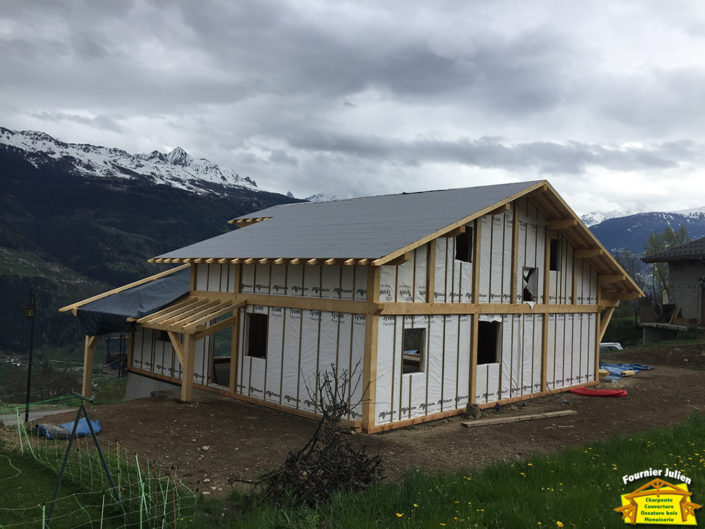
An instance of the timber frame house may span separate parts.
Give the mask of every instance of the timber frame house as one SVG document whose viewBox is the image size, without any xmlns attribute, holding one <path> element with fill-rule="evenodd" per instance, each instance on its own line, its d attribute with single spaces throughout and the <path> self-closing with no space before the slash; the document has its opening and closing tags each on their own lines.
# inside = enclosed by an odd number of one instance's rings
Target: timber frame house
<svg viewBox="0 0 705 529">
<path fill-rule="evenodd" d="M 350 423 L 370 433 L 461 414 L 469 404 L 488 407 L 597 383 L 599 344 L 619 300 L 643 297 L 643 293 L 546 180 L 459 189 L 372 197 L 329 202 L 280 205 L 231 220 L 239 229 L 154 258 L 150 262 L 180 264 L 168 271 L 60 309 L 77 314 L 174 274 L 186 274 L 185 289 L 154 310 L 120 316 L 129 332 L 128 376 L 153 378 L 181 386 L 181 400 L 190 401 L 194 387 L 305 416 L 316 417 L 316 403 L 310 394 L 320 373 L 331 370 L 349 382 Z M 83 393 L 90 394 L 95 337 L 86 332 Z"/>
</svg>

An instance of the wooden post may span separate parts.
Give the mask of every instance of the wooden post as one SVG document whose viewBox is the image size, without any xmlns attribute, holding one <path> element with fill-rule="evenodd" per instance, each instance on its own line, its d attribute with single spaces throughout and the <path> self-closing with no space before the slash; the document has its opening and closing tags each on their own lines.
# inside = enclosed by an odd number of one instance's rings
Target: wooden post
<svg viewBox="0 0 705 529">
<path fill-rule="evenodd" d="M 363 391 L 368 394 L 363 396 L 362 428 L 367 431 L 375 424 L 377 363 L 377 348 L 379 316 L 369 311 L 366 315 L 364 356 Z M 380 273 L 380 268 L 369 266 L 367 278 L 367 300 L 371 305 L 379 301 Z"/>
<path fill-rule="evenodd" d="M 541 370 L 541 392 L 547 391 L 547 365 L 548 343 L 548 320 L 549 314 L 546 310 L 543 314 L 542 331 L 542 347 Z M 551 244 L 550 231 L 546 227 L 545 237 L 544 260 L 544 283 L 543 302 L 545 306 L 549 306 L 550 282 L 550 248 Z"/>
<path fill-rule="evenodd" d="M 547 391 L 547 363 L 548 341 L 548 313 L 544 312 L 542 316 L 542 334 L 541 357 L 541 391 L 543 392 Z"/>
<path fill-rule="evenodd" d="M 582 262 L 577 256 L 577 250 L 573 249 L 572 272 L 572 304 L 575 305 L 577 304 L 577 282 L 578 262 L 580 265 L 582 268 Z"/>
<path fill-rule="evenodd" d="M 428 257 L 426 274 L 426 299 L 427 303 L 433 303 L 435 296 L 435 271 L 436 249 L 436 240 L 434 239 L 428 243 Z"/>
<path fill-rule="evenodd" d="M 134 350 L 134 345 L 136 330 L 129 333 L 128 339 L 127 362 L 126 364 L 128 369 L 133 366 Z"/>
<path fill-rule="evenodd" d="M 615 310 L 615 306 L 607 307 L 604 317 L 601 316 L 601 322 L 599 326 L 598 342 L 601 342 Z"/>
<path fill-rule="evenodd" d="M 96 336 L 85 336 L 84 353 L 84 359 L 82 383 L 82 394 L 86 397 L 90 397 L 92 390 L 92 375 L 94 360 L 95 343 L 97 338 Z"/>
<path fill-rule="evenodd" d="M 512 248 L 511 275 L 510 298 L 510 303 L 512 304 L 517 303 L 518 264 L 518 249 L 519 227 L 519 212 L 518 201 L 515 201 L 513 205 Z"/>
<path fill-rule="evenodd" d="M 184 363 L 182 367 L 181 394 L 181 401 L 188 402 L 192 400 L 195 353 L 195 340 L 193 335 L 187 334 L 184 337 Z"/>
<path fill-rule="evenodd" d="M 601 329 L 601 313 L 597 311 L 596 318 L 596 332 L 595 339 L 596 337 L 595 348 L 594 377 L 594 381 L 599 381 L 599 363 L 600 351 Z"/>
<path fill-rule="evenodd" d="M 472 320 L 471 349 L 470 355 L 469 392 L 469 400 L 470 404 L 476 404 L 476 389 L 477 369 L 478 347 L 479 319 L 479 314 L 474 314 L 471 316 Z"/>
<path fill-rule="evenodd" d="M 233 311 L 233 320 L 231 338 L 231 354 L 229 380 L 229 389 L 234 394 L 237 390 L 236 386 L 237 374 L 239 364 L 240 324 L 240 309 L 236 307 Z M 241 290 L 241 269 L 242 265 L 238 264 L 234 265 L 235 270 L 234 283 L 234 297 L 237 298 Z"/>
</svg>

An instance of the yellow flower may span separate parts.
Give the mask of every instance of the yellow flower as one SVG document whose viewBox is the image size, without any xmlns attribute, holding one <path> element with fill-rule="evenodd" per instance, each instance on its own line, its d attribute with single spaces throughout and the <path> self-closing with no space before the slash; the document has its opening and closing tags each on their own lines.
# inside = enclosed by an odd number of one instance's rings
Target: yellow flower
<svg viewBox="0 0 705 529">
<path fill-rule="evenodd" d="M 396 513 L 396 515 L 399 519 L 400 518 L 404 516 L 404 513 Z"/>
<path fill-rule="evenodd" d="M 561 521 L 556 521 L 556 523 L 557 527 L 561 528 L 565 526 L 564 525 Z"/>
<path fill-rule="evenodd" d="M 418 504 L 414 503 L 413 506 L 413 507 L 417 508 L 415 507 L 418 507 Z"/>
</svg>

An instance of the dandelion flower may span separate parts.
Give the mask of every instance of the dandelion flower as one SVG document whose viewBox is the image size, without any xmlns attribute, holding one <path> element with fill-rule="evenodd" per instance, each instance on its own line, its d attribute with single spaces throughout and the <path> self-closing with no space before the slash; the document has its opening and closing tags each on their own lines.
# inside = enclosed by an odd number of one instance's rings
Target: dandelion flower
<svg viewBox="0 0 705 529">
<path fill-rule="evenodd" d="M 396 513 L 396 515 L 399 519 L 400 518 L 404 516 L 404 513 Z"/>
<path fill-rule="evenodd" d="M 564 525 L 561 521 L 556 521 L 556 523 L 557 527 L 561 528 L 565 526 Z"/>
</svg>

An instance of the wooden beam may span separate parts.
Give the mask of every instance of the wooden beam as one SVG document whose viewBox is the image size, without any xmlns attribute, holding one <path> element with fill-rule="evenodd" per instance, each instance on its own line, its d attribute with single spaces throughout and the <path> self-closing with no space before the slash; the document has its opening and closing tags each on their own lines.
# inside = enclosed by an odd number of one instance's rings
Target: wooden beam
<svg viewBox="0 0 705 529">
<path fill-rule="evenodd" d="M 90 398 L 92 391 L 92 374 L 94 362 L 95 343 L 97 338 L 96 336 L 89 336 L 85 336 L 84 349 L 84 357 L 82 383 L 82 392 L 83 396 Z"/>
<path fill-rule="evenodd" d="M 157 274 L 139 280 L 113 289 L 97 295 L 72 304 L 66 306 L 59 309 L 59 312 L 71 311 L 83 305 L 123 291 L 149 282 L 174 273 L 184 269 L 191 265 L 185 264 Z"/>
<path fill-rule="evenodd" d="M 480 419 L 472 421 L 467 421 L 461 422 L 462 425 L 468 428 L 487 426 L 517 422 L 560 417 L 575 415 L 579 412 L 575 410 L 559 410 L 561 411 L 546 412 L 534 414 L 521 415 L 484 419 Z"/>
<path fill-rule="evenodd" d="M 471 344 L 470 359 L 469 388 L 469 393 L 468 395 L 470 404 L 476 404 L 476 400 L 477 388 L 476 389 L 477 373 L 478 345 L 479 323 L 478 315 L 472 315 L 472 322 Z"/>
<path fill-rule="evenodd" d="M 567 314 L 594 313 L 602 310 L 603 305 L 573 304 L 536 304 L 532 306 L 526 303 L 511 304 L 507 303 L 393 303 L 376 303 L 378 314 L 383 315 L 436 315 L 467 314 Z"/>
<path fill-rule="evenodd" d="M 617 274 L 613 275 L 598 275 L 598 284 L 611 283 L 617 282 L 625 280 L 625 275 L 621 274 Z"/>
<path fill-rule="evenodd" d="M 170 341 L 175 352 L 181 365 L 184 366 L 184 351 L 183 346 L 180 341 L 176 333 L 171 331 L 167 331 Z"/>
<path fill-rule="evenodd" d="M 433 303 L 435 298 L 435 271 L 436 249 L 436 240 L 434 239 L 428 244 L 428 260 L 426 270 L 426 299 L 427 303 Z"/>
<path fill-rule="evenodd" d="M 517 200 L 513 204 L 512 244 L 511 256 L 512 254 L 511 268 L 510 303 L 515 304 L 517 301 L 518 266 L 518 250 L 519 228 L 519 205 Z"/>
<path fill-rule="evenodd" d="M 510 202 L 506 202 L 497 208 L 485 214 L 491 216 L 503 214 L 509 211 L 510 209 Z"/>
<path fill-rule="evenodd" d="M 237 383 L 237 373 L 240 360 L 239 356 L 240 352 L 239 350 L 240 338 L 240 310 L 236 309 L 233 313 L 232 323 L 231 342 L 230 373 L 229 371 L 229 389 L 231 393 L 236 393 L 237 389 L 236 385 Z"/>
<path fill-rule="evenodd" d="M 544 260 L 544 282 L 543 303 L 547 305 L 550 301 L 549 297 L 550 293 L 550 257 L 551 239 L 550 234 L 547 228 L 545 235 Z"/>
<path fill-rule="evenodd" d="M 191 335 L 184 335 L 184 341 L 185 341 L 183 350 L 184 362 L 182 366 L 181 395 L 181 400 L 185 402 L 189 402 L 192 400 L 195 357 L 195 338 Z"/>
<path fill-rule="evenodd" d="M 569 218 L 565 219 L 555 219 L 548 222 L 548 230 L 561 230 L 572 227 L 577 226 L 578 222 L 576 218 Z"/>
<path fill-rule="evenodd" d="M 572 271 L 572 291 L 571 302 L 576 305 L 577 301 L 577 281 L 578 273 L 577 275 L 578 266 L 582 266 L 582 262 L 576 255 L 577 250 L 573 248 Z"/>
<path fill-rule="evenodd" d="M 210 326 L 204 328 L 196 333 L 192 333 L 196 341 L 200 340 L 233 325 L 234 325 L 235 316 L 233 311 L 233 315 Z"/>
<path fill-rule="evenodd" d="M 376 395 L 377 369 L 377 349 L 379 316 L 372 314 L 366 315 L 363 373 L 362 426 L 366 429 L 371 428 L 375 423 Z M 367 300 L 372 303 L 376 303 L 379 299 L 380 277 L 380 267 L 369 267 L 367 277 Z"/>
<path fill-rule="evenodd" d="M 235 297 L 235 302 L 246 301 L 248 305 L 257 305 L 308 310 L 325 311 L 362 314 L 375 313 L 379 314 L 381 309 L 378 305 L 367 301 L 357 301 L 327 298 L 264 295 L 244 293 Z M 410 303 L 407 305 L 414 305 Z"/>
<path fill-rule="evenodd" d="M 410 260 L 411 258 L 411 252 L 408 252 L 391 261 L 386 264 L 391 265 L 393 266 L 402 264 Z"/>
<path fill-rule="evenodd" d="M 597 248 L 581 248 L 575 250 L 575 255 L 578 259 L 593 258 L 601 256 L 604 254 L 604 250 Z"/>
<path fill-rule="evenodd" d="M 596 314 L 596 329 L 595 342 L 594 365 L 594 377 L 595 381 L 599 381 L 600 346 L 602 325 L 601 320 L 601 313 Z"/>
<path fill-rule="evenodd" d="M 449 238 L 455 237 L 466 232 L 466 226 L 462 225 L 444 234 L 440 237 Z"/>
<path fill-rule="evenodd" d="M 601 319 L 598 338 L 598 343 L 601 342 L 612 317 L 616 307 L 608 307 L 605 312 L 604 316 L 601 315 Z"/>
</svg>

